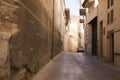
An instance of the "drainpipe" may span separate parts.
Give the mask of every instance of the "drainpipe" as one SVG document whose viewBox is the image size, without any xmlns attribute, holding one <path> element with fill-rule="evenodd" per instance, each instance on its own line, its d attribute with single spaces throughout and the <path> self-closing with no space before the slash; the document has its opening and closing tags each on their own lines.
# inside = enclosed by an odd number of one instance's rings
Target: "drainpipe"
<svg viewBox="0 0 120 80">
<path fill-rule="evenodd" d="M 53 1 L 53 20 L 52 33 L 52 47 L 51 50 L 52 48 L 51 53 L 51 59 L 53 59 L 54 53 L 54 0 Z"/>
</svg>

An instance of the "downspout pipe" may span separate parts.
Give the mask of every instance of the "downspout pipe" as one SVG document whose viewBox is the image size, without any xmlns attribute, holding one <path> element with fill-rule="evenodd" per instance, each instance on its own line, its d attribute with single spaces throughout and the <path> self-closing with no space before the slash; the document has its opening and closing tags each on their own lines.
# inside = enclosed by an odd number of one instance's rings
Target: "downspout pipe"
<svg viewBox="0 0 120 80">
<path fill-rule="evenodd" d="M 51 53 L 51 59 L 53 59 L 54 55 L 54 20 L 55 22 L 54 17 L 54 2 L 55 4 L 54 0 L 53 1 L 53 20 L 52 33 L 52 46 L 51 50 L 52 48 Z"/>
</svg>

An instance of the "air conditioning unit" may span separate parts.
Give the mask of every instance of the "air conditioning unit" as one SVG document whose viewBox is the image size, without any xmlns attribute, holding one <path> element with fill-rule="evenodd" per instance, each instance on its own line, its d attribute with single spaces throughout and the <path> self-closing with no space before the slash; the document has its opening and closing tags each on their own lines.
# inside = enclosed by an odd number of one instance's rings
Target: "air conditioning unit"
<svg viewBox="0 0 120 80">
<path fill-rule="evenodd" d="M 80 9 L 80 15 L 82 16 L 86 16 L 86 9 Z"/>
<path fill-rule="evenodd" d="M 80 23 L 84 23 L 84 19 L 80 19 Z"/>
</svg>

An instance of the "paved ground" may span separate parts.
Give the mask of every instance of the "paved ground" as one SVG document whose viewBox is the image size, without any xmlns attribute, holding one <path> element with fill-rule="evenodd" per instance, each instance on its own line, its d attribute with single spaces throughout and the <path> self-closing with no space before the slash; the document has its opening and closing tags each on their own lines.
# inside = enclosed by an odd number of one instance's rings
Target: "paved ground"
<svg viewBox="0 0 120 80">
<path fill-rule="evenodd" d="M 32 80 L 120 80 L 120 70 L 117 68 L 112 66 L 99 61 L 94 57 L 85 55 L 86 54 L 80 53 L 63 53 L 59 55 L 55 58 L 42 69 Z"/>
</svg>

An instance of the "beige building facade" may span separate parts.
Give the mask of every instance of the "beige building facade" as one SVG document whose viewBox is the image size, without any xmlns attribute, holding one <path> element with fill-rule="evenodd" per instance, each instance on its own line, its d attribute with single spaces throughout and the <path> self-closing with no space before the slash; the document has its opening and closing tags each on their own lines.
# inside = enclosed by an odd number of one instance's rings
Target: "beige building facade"
<svg viewBox="0 0 120 80">
<path fill-rule="evenodd" d="M 94 55 L 98 55 L 97 48 L 97 19 L 98 21 L 97 13 L 98 7 L 94 5 L 96 5 L 96 2 L 94 2 L 98 0 L 85 0 L 82 5 L 84 9 L 85 7 L 87 9 L 86 13 L 87 12 L 85 16 L 86 16 L 85 19 L 84 27 L 85 41 L 85 53 L 88 54 Z"/>
<path fill-rule="evenodd" d="M 81 23 L 79 21 L 80 20 L 80 17 L 79 16 L 70 16 L 70 19 L 68 25 L 66 26 L 66 34 L 65 34 L 65 40 L 64 41 L 65 41 L 64 43 L 66 44 L 64 44 L 65 48 L 64 51 L 68 51 L 68 52 L 77 52 L 77 49 L 79 45 L 81 45 L 84 41 L 83 41 L 83 37 L 82 37 L 82 39 L 81 39 L 81 36 L 83 36 L 83 34 L 81 33 L 81 28 L 80 27 L 82 27 Z M 82 41 L 81 41 L 82 40 Z"/>
<path fill-rule="evenodd" d="M 65 29 L 65 17 L 64 13 L 65 9 L 65 4 L 64 0 L 0 0 L 0 80 L 31 80 L 32 77 L 36 74 L 37 74 L 40 69 L 44 67 L 44 65 L 50 61 L 51 59 L 52 58 L 63 51 L 63 45 Z"/>
<path fill-rule="evenodd" d="M 79 35 L 80 29 L 80 25 L 79 18 L 80 20 L 79 16 L 71 16 L 70 19 L 71 19 L 69 25 L 69 48 L 71 52 L 76 52 L 79 45 L 80 38 Z"/>
<path fill-rule="evenodd" d="M 85 25 L 86 23 L 85 30 L 85 43 L 86 53 L 89 54 L 93 54 L 93 51 L 91 50 L 95 49 L 96 51 L 96 55 L 101 59 L 107 62 L 109 62 L 113 63 L 118 66 L 120 66 L 120 37 L 119 39 L 120 35 L 120 22 L 119 24 L 120 18 L 119 19 L 120 15 L 120 12 L 119 14 L 120 9 L 119 7 L 120 1 L 118 0 L 97 0 L 99 1 L 95 0 L 85 0 L 83 4 L 83 7 L 88 8 L 88 11 L 86 17 L 86 21 Z M 96 48 L 93 47 L 94 43 L 93 45 L 93 39 L 97 39 L 95 41 Z M 96 29 L 95 28 L 92 23 L 96 23 Z M 93 27 L 96 31 L 95 30 L 95 34 L 98 34 L 96 35 L 92 35 L 94 34 L 93 29 Z M 95 36 L 97 37 L 92 37 Z M 95 6 L 96 4 L 96 8 Z"/>
<path fill-rule="evenodd" d="M 99 37 L 98 38 L 100 46 L 99 44 L 99 53 L 101 58 L 102 56 L 105 60 L 106 61 L 115 63 L 115 65 L 120 66 L 120 21 L 119 23 L 120 19 L 120 12 L 119 14 L 120 9 L 119 7 L 120 1 L 118 0 L 99 0 L 99 4 L 98 11 L 99 9 L 98 13 L 99 11 L 98 18 L 99 16 L 98 25 L 98 29 L 99 33 L 98 31 L 99 35 L 98 35 Z"/>
</svg>

